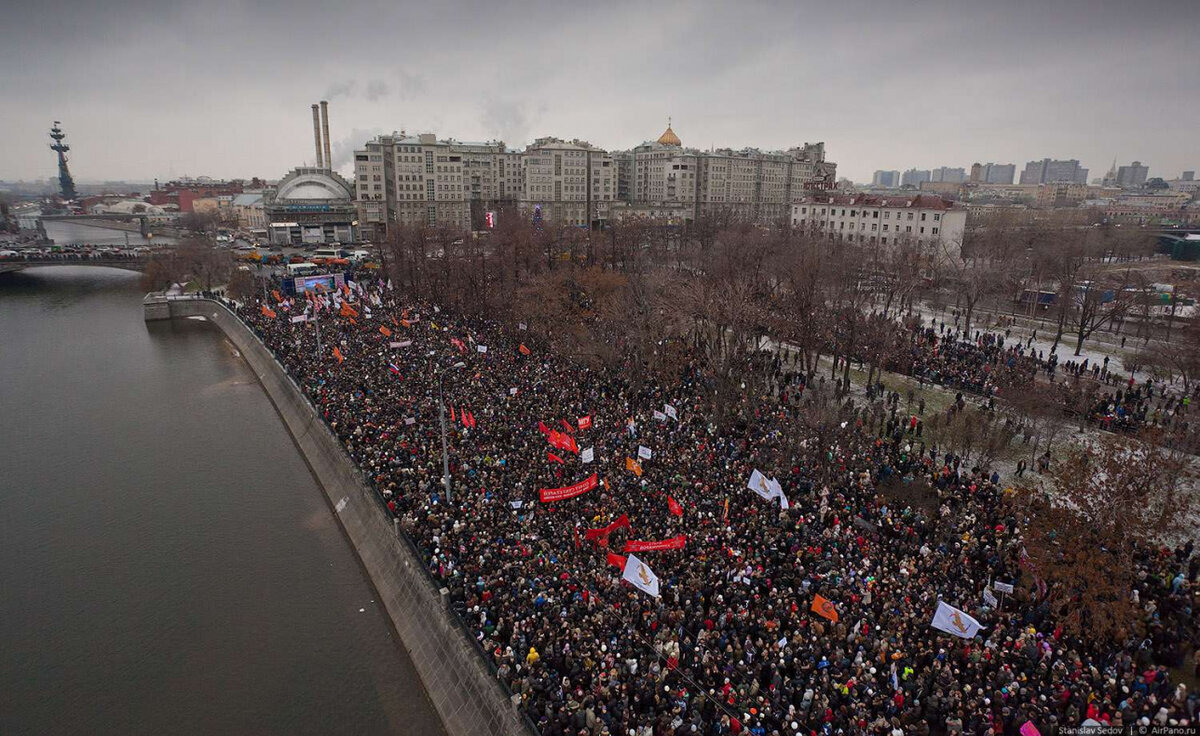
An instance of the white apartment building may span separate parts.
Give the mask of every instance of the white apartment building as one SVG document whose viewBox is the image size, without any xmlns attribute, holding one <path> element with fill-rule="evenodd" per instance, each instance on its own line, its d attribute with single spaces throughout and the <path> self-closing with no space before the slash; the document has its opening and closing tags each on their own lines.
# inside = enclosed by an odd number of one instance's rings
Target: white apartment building
<svg viewBox="0 0 1200 736">
<path fill-rule="evenodd" d="M 962 243 L 967 213 L 964 207 L 936 196 L 927 194 L 913 194 L 908 196 L 839 195 L 805 198 L 792 205 L 791 226 L 828 238 L 881 246 L 893 246 L 908 242 L 927 244 L 935 255 L 957 252 Z"/>
</svg>

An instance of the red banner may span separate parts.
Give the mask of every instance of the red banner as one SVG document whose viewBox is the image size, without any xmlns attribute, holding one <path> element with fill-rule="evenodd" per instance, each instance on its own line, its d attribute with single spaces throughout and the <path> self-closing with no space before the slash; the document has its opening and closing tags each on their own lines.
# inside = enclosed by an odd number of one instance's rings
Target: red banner
<svg viewBox="0 0 1200 736">
<path fill-rule="evenodd" d="M 541 502 L 548 503 L 570 499 L 584 494 L 594 489 L 598 486 L 598 481 L 597 474 L 594 473 L 586 479 L 570 486 L 559 488 L 550 489 L 546 488 L 538 490 Z"/>
<path fill-rule="evenodd" d="M 623 550 L 625 552 L 635 552 L 684 549 L 686 542 L 686 535 L 679 535 L 670 539 L 649 541 L 637 540 L 627 542 Z"/>
<path fill-rule="evenodd" d="M 630 524 L 627 514 L 622 514 L 617 520 L 605 527 L 585 531 L 585 539 L 590 540 L 606 537 L 614 531 L 620 528 L 630 528 Z"/>
<path fill-rule="evenodd" d="M 577 422 L 579 430 L 586 430 L 591 428 L 592 424 L 591 415 L 578 418 Z"/>
</svg>

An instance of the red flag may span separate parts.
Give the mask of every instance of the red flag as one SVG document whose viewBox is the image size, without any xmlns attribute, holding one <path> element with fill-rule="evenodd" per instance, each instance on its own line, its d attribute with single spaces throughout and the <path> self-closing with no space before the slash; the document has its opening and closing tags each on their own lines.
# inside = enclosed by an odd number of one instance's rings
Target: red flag
<svg viewBox="0 0 1200 736">
<path fill-rule="evenodd" d="M 670 513 L 676 516 L 683 516 L 683 509 L 677 501 L 672 497 L 668 496 L 668 505 Z"/>
<path fill-rule="evenodd" d="M 460 339 L 456 338 L 451 338 L 450 340 L 453 345 L 458 349 L 460 353 L 465 353 L 465 345 Z"/>
<path fill-rule="evenodd" d="M 394 315 L 390 318 L 394 326 L 399 326 L 399 325 L 395 316 Z"/>
<path fill-rule="evenodd" d="M 621 555 L 610 552 L 606 556 L 607 564 L 611 565 L 623 570 L 626 564 L 627 558 Z"/>
<path fill-rule="evenodd" d="M 578 418 L 577 422 L 579 430 L 584 430 L 589 429 L 592 425 L 592 421 L 590 415 Z"/>
<path fill-rule="evenodd" d="M 565 462 L 562 458 L 548 451 L 548 460 L 562 464 Z"/>
<path fill-rule="evenodd" d="M 469 419 L 471 429 L 476 427 L 476 421 L 474 417 L 473 412 L 469 412 Z"/>
<path fill-rule="evenodd" d="M 272 290 L 272 294 L 277 302 L 279 302 L 283 301 L 282 297 L 279 291 L 277 290 Z"/>
<path fill-rule="evenodd" d="M 548 436 L 551 430 L 541 421 L 538 422 L 538 428 L 541 433 Z"/>
<path fill-rule="evenodd" d="M 561 422 L 565 429 L 567 433 L 573 433 L 575 430 L 568 421 L 562 418 Z"/>
<path fill-rule="evenodd" d="M 585 532 L 585 538 L 589 540 L 604 539 L 610 534 L 620 528 L 630 528 L 630 523 L 627 514 L 622 514 L 619 518 L 607 526 L 595 529 L 590 529 Z"/>
<path fill-rule="evenodd" d="M 451 405 L 451 413 L 452 423 L 457 421 L 455 412 L 455 408 Z"/>
<path fill-rule="evenodd" d="M 276 312 L 268 307 L 264 304 L 261 308 L 264 316 L 271 318 L 275 318 L 278 314 Z"/>
<path fill-rule="evenodd" d="M 392 331 L 388 327 L 384 326 L 380 326 L 379 331 L 382 334 L 386 337 L 390 337 L 392 335 Z"/>
<path fill-rule="evenodd" d="M 467 412 L 465 409 L 459 409 L 459 420 L 463 423 L 464 427 L 468 428 L 471 426 L 468 419 Z"/>
<path fill-rule="evenodd" d="M 530 355 L 531 353 L 530 349 L 523 344 L 519 345 L 519 352 L 524 355 Z"/>
</svg>

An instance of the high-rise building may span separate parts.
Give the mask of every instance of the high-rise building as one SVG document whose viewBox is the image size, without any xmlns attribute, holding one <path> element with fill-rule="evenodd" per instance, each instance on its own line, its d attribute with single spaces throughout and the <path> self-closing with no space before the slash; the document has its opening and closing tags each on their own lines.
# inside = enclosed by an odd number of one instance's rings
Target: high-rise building
<svg viewBox="0 0 1200 736">
<path fill-rule="evenodd" d="M 701 150 L 685 148 L 669 124 L 665 132 L 655 141 L 644 143 L 630 150 L 613 154 L 620 169 L 618 193 L 628 210 L 640 214 L 652 210 L 684 215 L 684 219 L 697 219 L 702 213 L 722 211 L 743 219 L 758 222 L 782 221 L 789 217 L 791 203 L 807 192 L 833 189 L 836 182 L 836 164 L 825 160 L 824 143 L 806 144 L 783 151 L 764 152 L 754 148 Z"/>
<path fill-rule="evenodd" d="M 943 166 L 931 170 L 929 181 L 933 182 L 956 183 L 963 183 L 967 178 L 966 171 L 962 168 L 951 168 Z"/>
<path fill-rule="evenodd" d="M 919 170 L 914 168 L 905 171 L 901 178 L 901 186 L 919 188 L 920 184 L 931 180 L 931 172 L 928 170 Z"/>
<path fill-rule="evenodd" d="M 1182 171 L 1181 180 L 1186 181 L 1191 181 L 1195 180 L 1195 170 Z"/>
<path fill-rule="evenodd" d="M 1131 165 L 1127 166 L 1120 166 L 1117 171 L 1116 178 L 1116 185 L 1121 187 L 1128 188 L 1140 187 L 1146 182 L 1148 175 L 1148 167 L 1143 165 L 1140 161 L 1133 161 Z"/>
<path fill-rule="evenodd" d="M 980 178 L 971 180 L 982 183 L 993 184 L 1012 185 L 1015 174 L 1015 164 L 996 164 L 990 162 L 981 166 Z"/>
<path fill-rule="evenodd" d="M 878 170 L 874 172 L 871 186 L 885 188 L 895 188 L 900 186 L 900 172 L 897 170 Z"/>
<path fill-rule="evenodd" d="M 1069 182 L 1087 184 L 1088 169 L 1081 167 L 1079 160 L 1052 160 L 1047 158 L 1042 160 L 1028 162 L 1020 178 L 1020 184 L 1036 184 L 1062 182 Z"/>
</svg>

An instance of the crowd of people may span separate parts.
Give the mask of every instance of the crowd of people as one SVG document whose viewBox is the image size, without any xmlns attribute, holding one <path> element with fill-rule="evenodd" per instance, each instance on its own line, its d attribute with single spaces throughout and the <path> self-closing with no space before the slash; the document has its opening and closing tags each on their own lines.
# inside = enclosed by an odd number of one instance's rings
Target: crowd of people
<svg viewBox="0 0 1200 736">
<path fill-rule="evenodd" d="M 522 324 L 500 324 L 419 303 L 364 273 L 339 290 L 291 297 L 272 289 L 237 310 L 294 377 L 409 535 L 520 707 L 543 736 L 627 736 L 851 734 L 1016 734 L 1029 725 L 1045 733 L 1084 722 L 1194 724 L 1200 703 L 1167 667 L 1200 667 L 1186 659 L 1198 636 L 1193 614 L 1200 559 L 1191 548 L 1149 549 L 1138 559 L 1139 602 L 1145 615 L 1117 645 L 1072 637 L 1055 619 L 1036 570 L 1022 569 L 1018 508 L 996 477 L 916 438 L 911 425 L 879 426 L 813 384 L 744 397 L 729 421 L 716 421 L 711 383 L 699 357 L 669 378 L 632 381 L 625 373 L 584 366 L 547 351 Z M 921 376 L 980 393 L 988 391 L 989 366 L 1026 357 L 999 341 L 962 344 L 924 331 L 910 359 Z M 622 580 L 626 542 L 678 539 L 683 548 L 636 552 L 662 583 L 657 598 Z M 930 627 L 939 599 L 976 618 L 985 627 L 975 638 L 959 638 Z M 584 482 L 594 474 L 596 487 L 566 500 L 543 503 L 538 492 Z M 755 469 L 777 480 L 787 503 L 746 488 Z M 445 406 L 452 496 L 443 489 L 439 411 Z M 1002 604 L 994 598 L 994 580 L 1015 586 Z M 832 605 L 813 611 L 817 595 Z"/>
<path fill-rule="evenodd" d="M 1191 402 L 1191 394 L 1170 388 L 1167 383 L 1149 378 L 1139 381 L 1110 367 L 1110 358 L 1060 361 L 1057 353 L 1033 349 L 1033 339 L 1013 339 L 1009 331 L 1002 334 L 980 331 L 969 337 L 953 326 L 942 324 L 916 326 L 908 332 L 904 350 L 885 364 L 889 370 L 914 377 L 923 385 L 927 383 L 978 396 L 994 405 L 993 399 L 1006 389 L 1039 379 L 1060 388 L 1064 414 L 1082 414 L 1086 421 L 1102 430 L 1135 433 L 1147 427 L 1155 427 L 1186 434 L 1192 429 L 1186 411 Z M 1076 390 L 1082 381 L 1097 390 L 1085 392 Z M 1082 397 L 1083 406 L 1075 406 L 1077 397 Z"/>
</svg>

